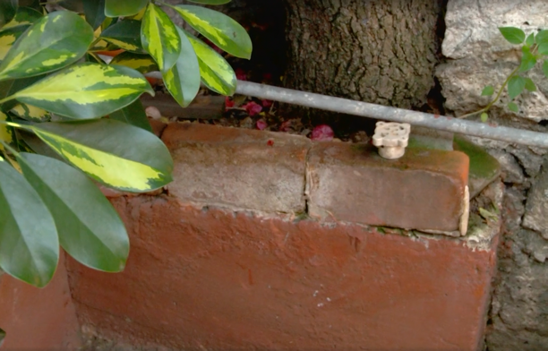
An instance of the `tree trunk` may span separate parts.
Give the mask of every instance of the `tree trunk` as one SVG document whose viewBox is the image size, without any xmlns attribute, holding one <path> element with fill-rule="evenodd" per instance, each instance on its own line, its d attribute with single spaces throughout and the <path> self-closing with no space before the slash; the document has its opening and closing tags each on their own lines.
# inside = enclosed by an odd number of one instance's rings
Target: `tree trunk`
<svg viewBox="0 0 548 352">
<path fill-rule="evenodd" d="M 439 41 L 436 31 L 442 5 L 440 0 L 285 0 L 287 22 L 286 33 L 288 44 L 288 65 L 284 83 L 287 87 L 380 104 L 405 108 L 419 108 L 426 102 L 427 94 L 434 85 L 433 71 L 437 60 Z"/>
</svg>

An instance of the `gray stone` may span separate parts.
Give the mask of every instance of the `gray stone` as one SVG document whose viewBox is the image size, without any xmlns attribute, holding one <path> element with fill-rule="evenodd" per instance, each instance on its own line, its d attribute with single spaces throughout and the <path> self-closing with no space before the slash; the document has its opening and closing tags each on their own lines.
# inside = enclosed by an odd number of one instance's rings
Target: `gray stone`
<svg viewBox="0 0 548 352">
<path fill-rule="evenodd" d="M 449 0 L 445 20 L 447 28 L 442 46 L 442 53 L 451 60 L 439 66 L 436 73 L 440 81 L 446 101 L 446 108 L 455 112 L 457 116 L 474 111 L 486 105 L 490 98 L 481 96 L 482 89 L 487 85 L 500 86 L 508 75 L 519 63 L 519 47 L 508 43 L 499 32 L 498 27 L 513 26 L 522 28 L 527 34 L 539 28 L 548 28 L 548 3 L 544 0 Z M 505 92 L 502 96 L 502 103 L 497 103 L 491 113 L 500 116 L 508 116 L 525 118 L 538 122 L 546 117 L 548 82 L 544 79 L 540 64 L 527 74 L 538 84 L 539 91 L 531 93 L 525 93 L 518 97 L 519 113 L 510 112 L 506 106 Z"/>
<path fill-rule="evenodd" d="M 526 206 L 526 210 L 523 222 L 524 227 L 540 232 L 544 238 L 548 238 L 548 159 L 544 164 L 542 170 L 530 190 Z"/>
<path fill-rule="evenodd" d="M 508 183 L 523 184 L 524 180 L 523 170 L 522 169 L 514 157 L 510 154 L 500 150 L 490 150 L 489 153 L 497 159 L 501 167 L 501 175 L 503 182 Z"/>
<path fill-rule="evenodd" d="M 526 146 L 512 146 L 508 148 L 507 147 L 507 151 L 517 158 L 517 159 L 523 168 L 527 176 L 532 177 L 536 177 L 540 171 L 541 166 L 543 162 L 543 158 L 542 155 L 539 155 Z"/>
</svg>

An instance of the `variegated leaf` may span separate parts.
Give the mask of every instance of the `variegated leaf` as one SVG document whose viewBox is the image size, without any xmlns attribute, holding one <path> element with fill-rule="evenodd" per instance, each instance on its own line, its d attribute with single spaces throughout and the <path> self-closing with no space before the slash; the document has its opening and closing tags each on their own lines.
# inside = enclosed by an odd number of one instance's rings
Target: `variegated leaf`
<svg viewBox="0 0 548 352">
<path fill-rule="evenodd" d="M 13 95 L 18 101 L 41 108 L 59 115 L 79 119 L 88 119 L 100 117 L 131 104 L 135 100 L 144 92 L 154 93 L 148 81 L 138 72 L 127 67 L 114 65 L 109 66 L 92 63 L 83 63 L 68 68 L 47 77 Z"/>
<path fill-rule="evenodd" d="M 11 78 L 21 78 L 39 75 L 59 69 L 73 63 L 83 56 L 93 39 L 93 30 L 81 17 L 74 13 L 66 11 L 57 11 L 49 14 L 34 24 L 24 33 L 17 40 L 0 65 L 0 80 Z"/>
<path fill-rule="evenodd" d="M 2 224 L 2 231 L 0 231 L 0 268 L 7 273 L 27 283 L 40 287 L 45 286 L 51 279 L 55 271 L 59 256 L 59 245 L 58 236 L 54 221 L 49 211 L 38 194 L 21 174 L 14 169 L 5 161 L 0 161 L 0 210 L 0 224 Z"/>
<path fill-rule="evenodd" d="M 173 68 L 163 73 L 163 77 L 165 85 L 168 90 L 177 102 L 184 107 L 188 106 L 192 101 L 198 92 L 200 87 L 200 70 L 198 60 L 196 54 L 192 45 L 182 30 L 177 27 L 181 41 L 181 53 L 178 60 Z"/>
<path fill-rule="evenodd" d="M 143 51 L 140 38 L 141 25 L 140 21 L 125 19 L 114 24 L 105 29 L 101 34 L 101 38 L 110 43 L 113 44 L 122 49 L 130 51 L 139 52 Z"/>
<path fill-rule="evenodd" d="M 33 106 L 25 104 L 18 104 L 10 110 L 11 113 L 20 118 L 23 119 L 36 122 L 42 122 L 50 119 L 50 114 L 46 110 Z"/>
<path fill-rule="evenodd" d="M 136 15 L 140 10 L 146 6 L 149 1 L 147 0 L 106 0 L 105 5 L 105 12 L 106 16 L 111 17 L 124 17 Z"/>
<path fill-rule="evenodd" d="M 173 161 L 165 145 L 153 134 L 135 126 L 109 119 L 65 123 L 42 123 L 29 126 L 35 134 L 71 164 L 83 171 L 96 181 L 117 189 L 133 192 L 141 192 L 153 190 L 164 186 L 172 180 Z M 139 147 L 134 147 L 137 140 Z"/>
<path fill-rule="evenodd" d="M 186 32 L 187 37 L 192 45 L 197 56 L 200 70 L 201 80 L 208 88 L 222 95 L 233 95 L 236 89 L 237 82 L 235 73 L 229 63 L 220 55 L 214 50 L 206 44 Z"/>
<path fill-rule="evenodd" d="M 159 70 L 157 65 L 155 61 L 151 57 L 147 55 L 137 54 L 129 52 L 123 52 L 113 58 L 110 64 L 113 64 L 126 66 L 136 70 L 142 73 L 146 73 Z"/>
<path fill-rule="evenodd" d="M 40 12 L 31 8 L 25 7 L 19 7 L 16 14 L 14 18 L 2 28 L 2 30 L 22 26 L 26 27 L 29 26 L 43 16 Z"/>
<path fill-rule="evenodd" d="M 5 57 L 15 42 L 23 33 L 27 29 L 23 26 L 11 28 L 0 31 L 0 61 L 4 60 Z"/>
<path fill-rule="evenodd" d="M 189 25 L 220 48 L 230 54 L 241 58 L 250 59 L 252 51 L 252 43 L 248 34 L 244 28 L 234 20 L 220 12 L 200 6 L 190 5 L 179 5 L 173 7 L 183 18 Z"/>
<path fill-rule="evenodd" d="M 181 41 L 178 33 L 177 28 L 165 12 L 159 7 L 151 2 L 148 6 L 142 21 L 141 32 L 141 40 L 143 48 L 152 56 L 157 63 L 161 71 L 165 72 L 174 66 L 179 56 Z"/>
<path fill-rule="evenodd" d="M 109 272 L 118 272 L 124 269 L 129 252 L 129 240 L 123 223 L 114 208 L 97 187 L 85 174 L 61 161 L 36 154 L 21 153 L 18 159 L 25 177 L 33 186 L 49 209 L 53 216 L 58 233 L 61 246 L 74 258 L 88 267 Z"/>
</svg>

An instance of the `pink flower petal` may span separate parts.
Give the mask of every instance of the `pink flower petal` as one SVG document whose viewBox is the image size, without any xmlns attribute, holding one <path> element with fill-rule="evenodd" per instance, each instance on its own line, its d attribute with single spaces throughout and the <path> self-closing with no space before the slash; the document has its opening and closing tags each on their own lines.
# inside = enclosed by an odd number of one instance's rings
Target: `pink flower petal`
<svg viewBox="0 0 548 352">
<path fill-rule="evenodd" d="M 239 68 L 235 70 L 235 73 L 238 80 L 243 80 L 243 81 L 247 80 L 247 74 L 240 68 Z"/>
<path fill-rule="evenodd" d="M 320 125 L 315 127 L 312 132 L 311 137 L 312 140 L 317 141 L 329 141 L 333 139 L 334 135 L 333 129 L 329 126 L 324 124 L 325 125 Z"/>
<path fill-rule="evenodd" d="M 232 101 L 228 96 L 226 97 L 225 98 L 225 110 L 227 110 L 233 107 L 234 107 L 234 101 Z"/>
<path fill-rule="evenodd" d="M 261 112 L 262 110 L 262 106 L 258 104 L 253 101 L 251 101 L 246 104 L 242 106 L 248 112 L 250 116 L 253 116 Z"/>
<path fill-rule="evenodd" d="M 272 106 L 273 102 L 270 100 L 263 99 L 261 103 L 264 108 L 268 108 L 268 107 Z"/>
<path fill-rule="evenodd" d="M 261 120 L 257 120 L 256 125 L 257 129 L 262 130 L 266 129 L 268 126 L 267 124 L 264 120 L 260 119 Z"/>
</svg>

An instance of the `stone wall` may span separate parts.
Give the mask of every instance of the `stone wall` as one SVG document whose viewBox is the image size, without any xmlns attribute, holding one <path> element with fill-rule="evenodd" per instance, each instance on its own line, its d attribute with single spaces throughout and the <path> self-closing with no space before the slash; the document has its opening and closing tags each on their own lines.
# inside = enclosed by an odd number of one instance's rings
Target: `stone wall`
<svg viewBox="0 0 548 352">
<path fill-rule="evenodd" d="M 502 178 L 506 188 L 502 211 L 504 218 L 504 231 L 499 251 L 498 270 L 489 317 L 486 340 L 488 350 L 512 349 L 517 350 L 548 349 L 548 267 L 546 260 L 548 253 L 548 159 L 547 150 L 475 138 L 472 140 L 483 146 L 500 161 L 502 169 Z M 442 49 L 447 62 L 438 67 L 437 72 L 446 102 L 446 109 L 457 116 L 474 111 L 487 104 L 488 98 L 480 96 L 483 87 L 488 84 L 499 86 L 519 62 L 519 51 L 502 37 L 496 27 L 513 26 L 522 28 L 526 33 L 539 28 L 548 28 L 548 3 L 544 0 L 449 0 L 446 16 L 447 27 Z M 545 132 L 548 115 L 548 79 L 544 78 L 539 64 L 528 74 L 538 85 L 538 91 L 524 94 L 516 100 L 521 110 L 517 113 L 510 112 L 505 105 L 508 101 L 505 93 L 490 112 L 489 117 L 492 123 Z"/>
</svg>

